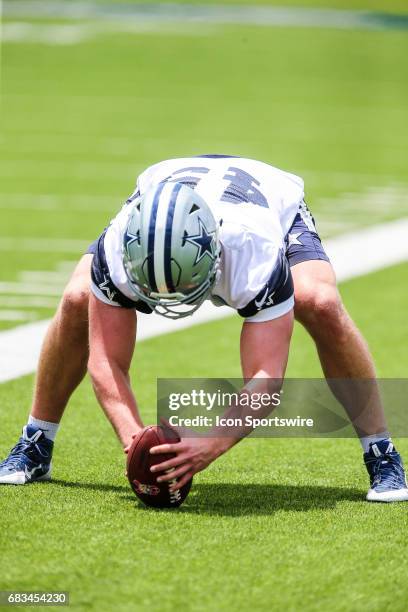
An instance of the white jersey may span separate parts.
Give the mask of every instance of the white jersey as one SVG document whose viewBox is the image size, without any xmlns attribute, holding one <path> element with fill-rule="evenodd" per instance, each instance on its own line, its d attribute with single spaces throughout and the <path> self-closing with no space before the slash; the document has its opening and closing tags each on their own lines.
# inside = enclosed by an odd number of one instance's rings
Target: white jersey
<svg viewBox="0 0 408 612">
<path fill-rule="evenodd" d="M 217 305 L 225 304 L 235 309 L 248 320 L 261 321 L 272 319 L 283 315 L 293 307 L 293 288 L 288 265 L 284 256 L 284 241 L 303 200 L 304 186 L 302 179 L 262 162 L 241 158 L 218 156 L 202 156 L 167 160 L 151 166 L 138 177 L 135 192 L 109 226 L 103 239 L 102 268 L 105 263 L 104 275 L 93 274 L 92 290 L 98 298 L 108 303 L 119 305 L 115 299 L 115 291 L 124 296 L 127 308 L 138 301 L 129 285 L 122 263 L 122 239 L 129 215 L 129 207 L 135 196 L 142 195 L 151 187 L 166 180 L 179 181 L 192 187 L 206 201 L 220 225 L 221 260 L 217 279 L 209 297 Z"/>
</svg>

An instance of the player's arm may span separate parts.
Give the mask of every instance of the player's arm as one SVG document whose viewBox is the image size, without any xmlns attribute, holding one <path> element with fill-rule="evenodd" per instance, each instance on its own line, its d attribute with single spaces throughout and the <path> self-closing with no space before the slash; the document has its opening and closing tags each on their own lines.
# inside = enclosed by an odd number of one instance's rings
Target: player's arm
<svg viewBox="0 0 408 612">
<path fill-rule="evenodd" d="M 266 379 L 277 379 L 276 383 L 280 391 L 280 381 L 284 378 L 293 326 L 293 308 L 287 313 L 276 319 L 257 323 L 244 322 L 241 337 L 241 359 L 244 378 L 253 381 L 259 388 L 254 387 L 254 392 L 271 391 Z M 152 454 L 176 452 L 176 457 L 152 467 L 152 471 L 161 472 L 174 468 L 169 474 L 161 474 L 158 478 L 159 482 L 178 478 L 178 483 L 171 486 L 171 490 L 182 487 L 195 473 L 203 470 L 213 461 L 250 433 L 251 429 L 243 427 L 240 431 L 234 429 L 234 435 L 226 436 L 214 430 L 211 437 L 201 438 L 185 438 L 176 444 L 167 444 L 155 447 L 150 450 Z M 262 388 L 266 384 L 267 388 Z"/>
<path fill-rule="evenodd" d="M 293 308 L 289 312 L 278 318 L 263 322 L 244 322 L 241 334 L 241 361 L 243 376 L 245 380 L 250 380 L 254 378 L 264 378 L 283 379 L 287 363 L 289 351 L 289 346 L 293 328 Z"/>
<path fill-rule="evenodd" d="M 263 392 L 280 391 L 280 381 L 285 373 L 293 324 L 294 288 L 289 266 L 282 247 L 278 252 L 275 264 L 268 280 L 256 296 L 252 296 L 245 307 L 238 309 L 239 314 L 245 318 L 241 336 L 241 359 L 243 374 L 246 383 L 250 381 L 251 392 Z M 222 432 L 213 431 L 211 436 L 204 438 L 184 438 L 176 445 L 162 445 L 151 449 L 151 453 L 177 452 L 177 457 L 153 467 L 153 471 L 161 472 L 171 468 L 176 468 L 171 474 L 161 474 L 159 478 L 164 481 L 179 477 L 178 486 L 181 486 L 190 479 L 193 474 L 206 468 L 212 461 L 225 452 L 252 431 L 250 427 L 242 427 L 241 431 L 236 429 L 227 436 Z M 234 416 L 237 408 L 231 405 L 225 416 Z M 239 266 L 238 260 L 234 263 Z M 173 485 L 173 489 L 178 487 Z"/>
<path fill-rule="evenodd" d="M 89 335 L 90 351 L 88 369 L 97 398 L 104 411 L 124 446 L 130 444 L 132 434 L 136 433 L 143 425 L 139 415 L 135 398 L 130 385 L 129 370 L 134 350 L 136 334 L 136 316 L 134 310 L 109 305 L 96 298 L 91 292 L 89 307 Z"/>
<path fill-rule="evenodd" d="M 241 395 L 266 394 L 271 397 L 276 393 L 280 393 L 286 368 L 294 319 L 292 307 L 288 312 L 281 316 L 267 321 L 256 323 L 245 322 L 242 329 L 241 338 L 241 358 L 242 368 L 245 385 L 241 391 Z M 231 443 L 226 443 L 228 448 L 233 445 L 252 431 L 253 426 L 246 424 L 246 417 L 254 417 L 253 408 L 244 401 L 237 404 L 232 404 L 223 416 L 241 424 L 228 431 L 228 437 Z M 256 415 L 259 419 L 268 416 L 274 407 L 273 403 L 267 404 L 257 409 Z M 213 436 L 217 437 L 218 431 L 221 436 L 226 435 L 225 428 L 222 426 L 212 431 Z M 225 440 L 219 443 L 224 444 Z"/>
</svg>

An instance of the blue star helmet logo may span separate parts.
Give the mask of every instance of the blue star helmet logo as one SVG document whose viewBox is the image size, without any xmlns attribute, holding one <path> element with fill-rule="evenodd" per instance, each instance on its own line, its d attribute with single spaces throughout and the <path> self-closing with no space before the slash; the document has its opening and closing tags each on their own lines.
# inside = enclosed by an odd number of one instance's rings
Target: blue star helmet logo
<svg viewBox="0 0 408 612">
<path fill-rule="evenodd" d="M 124 247 L 126 250 L 129 257 L 130 257 L 129 250 L 130 245 L 134 242 L 136 242 L 140 247 L 140 230 L 137 230 L 136 234 L 132 234 L 129 229 L 128 227 L 127 229 L 124 236 Z"/>
<path fill-rule="evenodd" d="M 193 265 L 195 265 L 207 254 L 213 261 L 214 257 L 212 250 L 213 239 L 216 232 L 208 232 L 203 222 L 199 216 L 198 220 L 200 233 L 196 235 L 192 236 L 184 235 L 184 242 L 189 242 L 193 244 L 198 247 L 196 259 Z"/>
</svg>

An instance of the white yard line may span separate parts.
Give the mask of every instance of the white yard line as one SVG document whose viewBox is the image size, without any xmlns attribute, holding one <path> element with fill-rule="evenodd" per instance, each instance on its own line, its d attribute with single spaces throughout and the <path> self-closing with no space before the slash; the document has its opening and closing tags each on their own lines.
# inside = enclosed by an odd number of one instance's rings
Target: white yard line
<svg viewBox="0 0 408 612">
<path fill-rule="evenodd" d="M 63 284 L 56 285 L 52 284 L 26 283 L 22 282 L 0 282 L 0 293 L 18 295 L 50 296 L 59 296 L 62 294 Z"/>
<path fill-rule="evenodd" d="M 39 317 L 37 313 L 33 311 L 23 310 L 12 310 L 0 309 L 0 321 L 6 321 L 11 322 L 9 321 L 17 322 L 32 321 L 38 319 Z"/>
<path fill-rule="evenodd" d="M 45 270 L 43 271 L 37 270 L 33 271 L 23 271 L 19 276 L 19 280 L 23 283 L 41 283 L 45 285 L 49 284 L 54 285 L 60 285 L 64 286 L 66 284 L 69 275 L 63 272 L 56 272 Z"/>
<path fill-rule="evenodd" d="M 364 229 L 325 241 L 325 247 L 331 259 L 340 282 L 388 267 L 408 260 L 408 218 L 406 218 Z M 0 382 L 11 380 L 35 371 L 41 346 L 49 321 L 46 320 L 17 327 L 0 333 Z M 232 310 L 226 307 L 217 308 L 206 302 L 194 316 L 176 321 L 169 321 L 157 315 L 139 315 L 138 334 L 138 342 L 156 336 L 181 330 L 194 325 L 233 315 Z"/>
<path fill-rule="evenodd" d="M 27 374 L 30 374 L 36 370 L 39 355 L 43 339 L 49 324 L 49 320 L 39 321 L 39 322 L 22 325 L 10 330 L 4 331 L 0 333 L 0 382 L 11 380 Z"/>
<path fill-rule="evenodd" d="M 60 213 L 62 209 L 74 210 L 83 212 L 86 209 L 110 211 L 114 214 L 120 204 L 115 197 L 106 196 L 84 195 L 81 194 L 68 196 L 53 194 L 35 194 L 15 193 L 11 194 L 5 193 L 0 193 L 0 210 L 39 210 Z"/>
<path fill-rule="evenodd" d="M 0 295 L 0 314 L 1 312 L 1 308 L 5 307 L 12 308 L 25 308 L 29 307 L 42 308 L 56 308 L 59 302 L 60 295 L 55 297 L 29 296 L 23 295 L 19 296 L 13 295 Z"/>
<path fill-rule="evenodd" d="M 209 5 L 204 3 L 200 5 L 158 3 L 154 4 L 129 4 L 96 3 L 80 1 L 58 2 L 31 0 L 4 0 L 4 17 L 22 19 L 29 17 L 38 18 L 82 20 L 89 23 L 82 23 L 76 28 L 65 24 L 58 26 L 51 24 L 51 28 L 58 28 L 53 37 L 52 43 L 70 43 L 80 41 L 90 33 L 91 19 L 108 28 L 130 29 L 135 27 L 172 24 L 201 24 L 195 32 L 200 33 L 203 24 L 236 24 L 279 27 L 318 27 L 340 29 L 380 30 L 389 29 L 403 29 L 407 27 L 406 15 L 386 14 L 377 11 L 345 10 L 326 8 L 260 6 L 250 2 L 246 5 Z M 19 29 L 15 36 L 25 35 L 27 31 L 23 32 L 22 27 L 30 27 L 30 24 L 18 23 Z M 45 28 L 44 24 L 40 24 L 38 28 Z M 191 28 L 185 28 L 188 34 Z"/>
<path fill-rule="evenodd" d="M 19 251 L 63 253 L 83 253 L 90 244 L 89 240 L 68 239 L 50 238 L 26 238 L 22 237 L 18 239 L 18 247 Z M 13 251 L 16 247 L 16 237 L 0 237 L 0 251 Z"/>
<path fill-rule="evenodd" d="M 91 22 L 82 24 L 78 23 L 62 25 L 54 24 L 37 24 L 22 22 L 8 22 L 3 25 L 2 38 L 3 43 L 33 43 L 54 46 L 67 46 L 79 44 L 109 34 L 127 34 L 131 35 L 156 34 L 171 34 L 179 36 L 196 37 L 208 36 L 210 32 L 209 26 L 186 28 L 183 22 L 179 23 L 169 19 L 161 20 L 143 19 L 139 22 L 115 21 L 111 23 L 105 23 Z"/>
<path fill-rule="evenodd" d="M 325 241 L 325 247 L 335 269 L 338 281 L 341 282 L 379 270 L 408 260 L 408 217 L 390 222 L 377 225 L 339 236 Z"/>
</svg>

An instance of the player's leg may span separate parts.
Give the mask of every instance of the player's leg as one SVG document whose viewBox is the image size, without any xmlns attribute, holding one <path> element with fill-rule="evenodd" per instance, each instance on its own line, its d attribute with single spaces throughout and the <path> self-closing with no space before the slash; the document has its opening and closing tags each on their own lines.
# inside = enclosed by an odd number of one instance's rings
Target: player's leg
<svg viewBox="0 0 408 612">
<path fill-rule="evenodd" d="M 88 306 L 91 264 L 93 255 L 89 254 L 83 256 L 75 270 L 65 290 L 57 312 L 47 332 L 41 352 L 32 408 L 27 425 L 23 429 L 22 436 L 5 461 L 0 464 L 0 484 L 21 484 L 50 478 L 53 443 L 61 417 L 71 394 L 81 381 L 85 374 L 88 356 Z"/>
<path fill-rule="evenodd" d="M 64 291 L 58 310 L 48 329 L 41 351 L 31 412 L 31 416 L 40 420 L 59 423 L 71 394 L 82 380 L 86 372 L 88 356 L 88 308 L 90 277 L 90 269 L 93 255 L 87 253 L 81 259 Z"/>
<path fill-rule="evenodd" d="M 378 389 L 374 364 L 366 342 L 344 307 L 337 289 L 335 277 L 331 264 L 326 261 L 316 261 L 310 260 L 294 265 L 291 269 L 295 287 L 295 316 L 309 332 L 315 342 L 324 374 L 332 385 L 332 389 L 345 408 L 359 436 L 368 436 L 386 432 L 387 428 L 385 417 Z M 336 383 L 330 379 L 354 380 L 367 379 L 368 383 L 359 389 L 359 385 Z M 361 398 L 365 408 L 359 402 L 351 401 L 351 395 L 360 392 L 370 392 Z"/>
<path fill-rule="evenodd" d="M 367 499 L 382 501 L 408 500 L 408 493 L 401 459 L 390 440 L 376 378 L 374 363 L 367 344 L 342 303 L 336 284 L 335 274 L 322 246 L 311 215 L 305 207 L 297 217 L 287 237 L 287 254 L 291 267 L 295 290 L 295 316 L 303 325 L 314 340 L 324 373 L 335 395 L 344 407 L 360 438 L 364 451 L 364 458 L 370 477 L 371 486 Z"/>
</svg>

